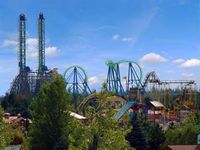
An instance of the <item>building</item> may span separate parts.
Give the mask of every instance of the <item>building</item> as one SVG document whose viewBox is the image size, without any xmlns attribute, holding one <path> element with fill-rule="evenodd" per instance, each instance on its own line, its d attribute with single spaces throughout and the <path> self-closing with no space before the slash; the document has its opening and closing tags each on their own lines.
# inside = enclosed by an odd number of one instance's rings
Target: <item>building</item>
<svg viewBox="0 0 200 150">
<path fill-rule="evenodd" d="M 163 150 L 200 150 L 200 145 L 169 145 L 165 147 L 164 146 Z"/>
</svg>

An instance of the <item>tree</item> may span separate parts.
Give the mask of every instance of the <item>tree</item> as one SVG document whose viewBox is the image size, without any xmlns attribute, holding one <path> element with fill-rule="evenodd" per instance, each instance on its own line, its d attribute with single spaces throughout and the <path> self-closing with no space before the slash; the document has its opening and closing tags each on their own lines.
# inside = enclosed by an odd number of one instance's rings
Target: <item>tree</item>
<svg viewBox="0 0 200 150">
<path fill-rule="evenodd" d="M 148 131 L 147 132 L 147 150 L 160 150 L 163 143 L 164 143 L 165 139 L 164 132 L 163 132 L 161 127 L 157 124 L 151 124 L 149 127 Z"/>
<path fill-rule="evenodd" d="M 30 113 L 28 112 L 28 108 L 31 102 L 31 98 L 32 99 L 29 95 L 19 94 L 17 95 L 13 93 L 6 93 L 6 94 L 1 103 L 1 104 L 5 111 L 11 113 L 12 115 L 16 115 L 20 113 L 23 117 L 28 117 L 28 118 L 30 117 Z"/>
<path fill-rule="evenodd" d="M 165 145 L 173 145 L 177 144 L 181 145 L 185 144 L 190 145 L 196 144 L 197 135 L 200 133 L 200 128 L 199 124 L 200 120 L 199 117 L 199 113 L 190 113 L 187 118 L 180 124 L 175 126 L 170 127 L 165 133 L 166 140 L 164 144 Z"/>
<path fill-rule="evenodd" d="M 5 123 L 3 121 L 3 111 L 1 107 L 0 108 L 0 149 L 3 149 L 6 143 L 6 141 L 4 132 L 5 130 L 4 131 L 5 127 Z"/>
<path fill-rule="evenodd" d="M 58 148 L 59 143 L 64 140 L 68 143 L 69 128 L 67 128 L 67 127 L 72 119 L 71 118 L 68 111 L 70 106 L 70 94 L 66 92 L 65 84 L 64 79 L 60 76 L 55 76 L 52 80 L 47 83 L 43 84 L 40 90 L 38 97 L 34 99 L 31 105 L 31 110 L 32 120 L 33 122 L 30 129 L 29 136 L 29 148 L 33 150 L 45 150 L 43 149 L 53 150 L 57 146 Z"/>
<path fill-rule="evenodd" d="M 2 108 L 0 105 L 0 149 L 4 149 L 6 147 L 4 146 L 18 144 L 23 144 L 24 136 L 21 130 L 15 127 L 15 125 L 9 124 L 4 122 L 3 119 L 3 113 L 4 113 Z"/>
<path fill-rule="evenodd" d="M 139 121 L 136 113 L 134 113 L 134 114 L 131 121 L 132 127 L 131 133 L 130 131 L 126 136 L 126 140 L 128 140 L 128 141 L 132 147 L 133 147 L 137 150 L 145 150 L 147 148 L 146 145 L 147 144 L 146 141 L 145 136 L 143 132 Z"/>
<path fill-rule="evenodd" d="M 140 125 L 143 132 L 144 133 L 147 145 L 147 150 L 157 150 L 161 149 L 161 147 L 165 140 L 165 136 L 163 131 L 161 127 L 157 123 L 153 123 L 149 122 L 146 116 L 146 115 L 141 114 L 140 119 L 139 117 L 141 124 L 142 125 Z"/>
<path fill-rule="evenodd" d="M 107 83 L 105 82 L 102 83 L 101 91 L 103 92 L 107 92 L 108 91 L 107 88 Z"/>
<path fill-rule="evenodd" d="M 103 150 L 107 149 L 111 150 L 120 149 L 125 149 L 123 150 L 131 149 L 128 143 L 125 139 L 124 132 L 124 130 L 120 128 L 117 121 L 111 116 L 103 114 L 97 113 L 90 126 L 91 134 L 91 139 L 92 137 L 91 143 L 89 147 L 90 150 Z"/>
<path fill-rule="evenodd" d="M 89 126 L 90 133 L 90 137 L 89 139 L 90 141 L 89 150 L 101 150 L 110 149 L 108 150 L 122 149 L 126 150 L 131 148 L 128 143 L 125 139 L 125 134 L 124 129 L 120 127 L 117 121 L 113 117 L 115 112 L 113 108 L 109 106 L 111 101 L 108 101 L 108 96 L 109 98 L 110 94 L 111 93 L 101 92 L 99 94 L 98 92 L 98 97 L 97 99 L 98 105 L 96 109 L 94 105 L 96 112 L 92 111 L 92 120 Z"/>
</svg>

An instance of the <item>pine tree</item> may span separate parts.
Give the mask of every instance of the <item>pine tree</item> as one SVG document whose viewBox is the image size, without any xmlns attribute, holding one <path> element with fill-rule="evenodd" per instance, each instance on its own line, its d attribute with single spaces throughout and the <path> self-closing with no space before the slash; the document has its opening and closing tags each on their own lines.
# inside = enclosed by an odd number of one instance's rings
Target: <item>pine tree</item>
<svg viewBox="0 0 200 150">
<path fill-rule="evenodd" d="M 147 140 L 148 148 L 146 149 L 151 150 L 159 150 L 161 149 L 161 145 L 164 143 L 165 139 L 164 132 L 163 132 L 161 127 L 157 124 L 153 124 L 151 125 L 150 125 L 148 130 L 147 133 Z"/>
<path fill-rule="evenodd" d="M 38 97 L 32 102 L 31 107 L 32 123 L 29 135 L 29 146 L 31 150 L 52 150 L 59 144 L 60 140 L 61 139 L 65 139 L 67 143 L 69 132 L 68 128 L 66 128 L 70 122 L 71 118 L 67 110 L 68 110 L 70 101 L 70 97 L 69 93 L 66 92 L 64 79 L 60 76 L 56 76 L 53 80 L 48 83 L 43 84 L 39 93 Z"/>
<path fill-rule="evenodd" d="M 128 140 L 130 145 L 136 149 L 137 150 L 145 150 L 146 148 L 146 142 L 144 134 L 142 131 L 141 126 L 140 128 L 140 123 L 137 117 L 137 115 L 135 112 L 134 114 L 131 121 L 132 127 L 132 128 L 131 132 L 126 135 L 126 140 Z"/>
<path fill-rule="evenodd" d="M 147 150 L 157 150 L 161 149 L 161 145 L 164 143 L 165 139 L 164 132 L 163 133 L 161 126 L 160 128 L 159 124 L 149 122 L 146 116 L 142 114 L 141 114 L 140 118 L 141 124 L 142 125 L 140 125 L 143 132 L 144 133 L 147 145 Z"/>
</svg>

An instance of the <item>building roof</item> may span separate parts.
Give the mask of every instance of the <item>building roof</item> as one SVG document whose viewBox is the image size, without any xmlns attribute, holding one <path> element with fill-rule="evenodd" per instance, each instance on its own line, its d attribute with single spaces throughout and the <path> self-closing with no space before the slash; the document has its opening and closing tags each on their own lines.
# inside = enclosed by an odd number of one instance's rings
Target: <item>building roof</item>
<svg viewBox="0 0 200 150">
<path fill-rule="evenodd" d="M 166 147 L 162 150 L 200 150 L 200 145 L 170 145 Z"/>
<path fill-rule="evenodd" d="M 5 147 L 5 150 L 20 150 L 21 146 L 22 145 L 9 145 L 11 146 Z"/>
<path fill-rule="evenodd" d="M 78 119 L 82 119 L 80 120 L 85 119 L 87 118 L 85 117 L 73 112 L 70 112 L 70 116 L 72 116 Z"/>
<path fill-rule="evenodd" d="M 157 101 L 150 101 L 150 102 L 154 107 L 159 108 L 164 108 L 165 107 L 161 102 Z"/>
</svg>

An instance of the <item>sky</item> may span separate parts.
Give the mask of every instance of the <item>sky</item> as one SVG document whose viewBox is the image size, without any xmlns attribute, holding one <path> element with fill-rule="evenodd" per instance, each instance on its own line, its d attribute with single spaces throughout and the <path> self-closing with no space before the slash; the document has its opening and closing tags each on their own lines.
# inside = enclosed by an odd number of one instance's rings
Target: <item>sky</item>
<svg viewBox="0 0 200 150">
<path fill-rule="evenodd" d="M 43 13 L 45 17 L 46 39 L 46 64 L 50 69 L 58 68 L 59 73 L 63 74 L 66 68 L 73 65 L 79 65 L 86 71 L 91 89 L 99 89 L 102 83 L 106 78 L 108 68 L 104 62 L 111 60 L 115 62 L 125 59 L 139 63 L 142 68 L 144 78 L 147 73 L 155 70 L 161 80 L 195 80 L 200 86 L 200 0 L 7 0 L 0 3 L 0 95 L 4 95 L 10 88 L 12 82 L 19 71 L 17 54 L 18 46 L 18 20 L 21 13 L 26 14 L 27 50 L 27 64 L 32 70 L 36 70 L 38 65 L 37 56 L 38 56 L 37 25 L 37 20 L 39 13 Z M 122 76 L 126 76 L 127 70 L 125 64 L 121 66 Z"/>
</svg>

